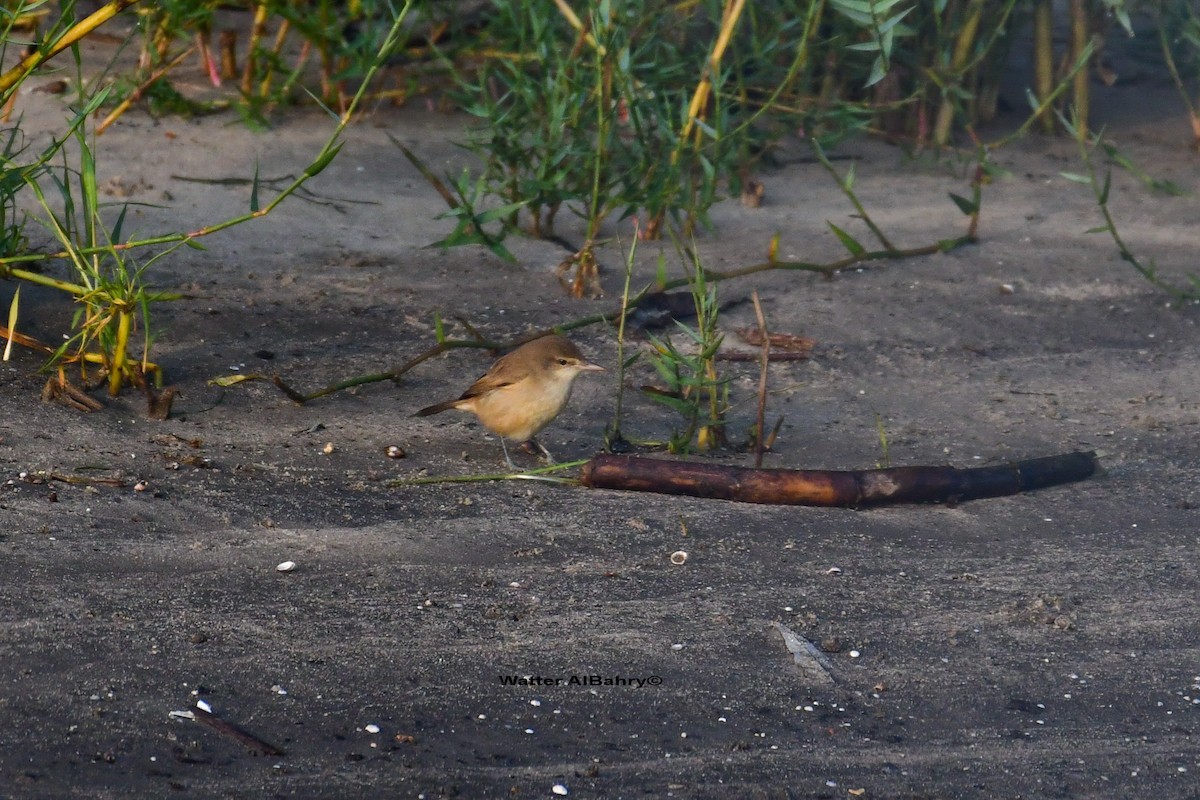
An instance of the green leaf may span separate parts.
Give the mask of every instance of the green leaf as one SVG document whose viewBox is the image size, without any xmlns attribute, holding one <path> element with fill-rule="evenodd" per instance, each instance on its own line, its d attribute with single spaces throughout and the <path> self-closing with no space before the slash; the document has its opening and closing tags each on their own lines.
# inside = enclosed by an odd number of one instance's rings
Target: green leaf
<svg viewBox="0 0 1200 800">
<path fill-rule="evenodd" d="M 345 142 L 338 142 L 324 152 L 311 164 L 304 171 L 304 175 L 308 177 L 312 177 L 320 173 L 330 164 L 340 151 Z"/>
<path fill-rule="evenodd" d="M 964 215 L 971 216 L 977 213 L 979 209 L 978 204 L 974 201 L 953 193 L 948 193 L 950 197 Z"/>
<path fill-rule="evenodd" d="M 1178 185 L 1171 181 L 1166 179 L 1152 179 L 1150 183 L 1151 188 L 1161 191 L 1169 195 L 1178 197 L 1187 195 L 1187 191 Z"/>
<path fill-rule="evenodd" d="M 506 218 L 512 213 L 527 205 L 528 201 L 521 201 L 516 203 L 512 203 L 496 208 L 488 210 L 476 216 L 476 220 L 477 224 L 482 225 L 499 219 Z"/>
<path fill-rule="evenodd" d="M 1111 178 L 1112 172 L 1110 168 L 1106 172 L 1103 186 L 1097 197 L 1097 201 L 1100 206 L 1103 206 L 1107 204 L 1111 186 Z"/>
<path fill-rule="evenodd" d="M 252 184 L 252 188 L 250 200 L 250 209 L 252 213 L 256 213 L 260 210 L 259 197 L 260 174 L 259 169 L 260 163 L 256 162 Z"/>
<path fill-rule="evenodd" d="M 1107 233 L 1111 232 L 1112 230 L 1111 226 L 1105 225 L 1091 228 L 1085 231 L 1086 234 Z"/>
<path fill-rule="evenodd" d="M 120 242 L 124 223 L 129 206 L 127 203 L 122 205 L 121 209 L 112 227 L 111 238 L 112 242 Z"/>
<path fill-rule="evenodd" d="M 881 57 L 876 59 L 872 67 L 870 75 L 864 86 L 869 87 L 874 85 L 880 81 L 886 76 L 887 68 L 883 58 Z"/>
<path fill-rule="evenodd" d="M 859 243 L 856 239 L 827 219 L 827 224 L 844 246 L 853 256 L 858 257 L 864 255 L 866 251 L 865 247 Z"/>
<path fill-rule="evenodd" d="M 896 25 L 898 25 L 902 19 L 915 9 L 911 7 L 882 22 L 877 31 L 882 34 L 891 35 Z"/>
<path fill-rule="evenodd" d="M 10 305 L 7 328 L 9 333 L 3 354 L 3 361 L 8 362 L 10 358 L 16 326 L 18 319 L 20 285 L 16 285 Z"/>
<path fill-rule="evenodd" d="M 1060 176 L 1068 180 L 1082 184 L 1089 185 L 1093 182 L 1090 176 L 1077 173 L 1065 172 L 1059 172 Z"/>
</svg>

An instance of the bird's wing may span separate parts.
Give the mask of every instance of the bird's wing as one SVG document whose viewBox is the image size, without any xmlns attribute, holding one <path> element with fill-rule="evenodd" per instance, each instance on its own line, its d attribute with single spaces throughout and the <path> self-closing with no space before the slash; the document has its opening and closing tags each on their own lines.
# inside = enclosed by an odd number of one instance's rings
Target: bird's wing
<svg viewBox="0 0 1200 800">
<path fill-rule="evenodd" d="M 463 400 L 478 396 L 494 390 L 499 389 L 517 382 L 528 376 L 529 372 L 528 367 L 515 363 L 506 355 L 494 363 L 491 368 L 465 391 L 459 399 Z"/>
</svg>

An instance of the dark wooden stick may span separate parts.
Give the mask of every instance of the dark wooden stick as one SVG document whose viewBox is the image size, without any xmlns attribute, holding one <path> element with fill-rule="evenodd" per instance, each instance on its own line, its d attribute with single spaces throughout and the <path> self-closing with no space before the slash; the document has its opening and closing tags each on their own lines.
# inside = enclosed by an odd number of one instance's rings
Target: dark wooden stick
<svg viewBox="0 0 1200 800">
<path fill-rule="evenodd" d="M 581 469 L 580 482 L 587 487 L 665 493 L 754 503 L 856 508 L 889 504 L 928 502 L 954 502 L 1011 495 L 1085 479 L 1095 472 L 1097 464 L 1095 452 L 1077 452 L 991 466 L 964 469 L 944 466 L 922 466 L 849 471 L 758 469 L 643 457 L 601 454 L 594 457 Z"/>
<path fill-rule="evenodd" d="M 243 745 L 254 755 L 282 756 L 286 754 L 285 751 L 270 744 L 239 727 L 197 706 L 192 709 L 197 721 L 203 723 L 219 733 L 233 739 Z"/>
</svg>

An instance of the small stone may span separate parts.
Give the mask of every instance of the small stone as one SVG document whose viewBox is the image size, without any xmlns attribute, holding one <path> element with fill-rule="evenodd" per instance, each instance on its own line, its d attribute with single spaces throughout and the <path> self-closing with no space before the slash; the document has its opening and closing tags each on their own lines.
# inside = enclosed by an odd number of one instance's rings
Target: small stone
<svg viewBox="0 0 1200 800">
<path fill-rule="evenodd" d="M 290 561 L 284 561 L 277 565 L 276 570 L 280 572 L 289 572 L 293 571 L 296 567 L 296 562 Z"/>
</svg>

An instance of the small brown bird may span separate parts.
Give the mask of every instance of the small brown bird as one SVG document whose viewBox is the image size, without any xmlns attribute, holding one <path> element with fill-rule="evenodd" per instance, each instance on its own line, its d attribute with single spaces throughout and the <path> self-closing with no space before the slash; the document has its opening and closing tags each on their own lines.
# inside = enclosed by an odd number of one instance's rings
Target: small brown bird
<svg viewBox="0 0 1200 800">
<path fill-rule="evenodd" d="M 561 412 L 568 402 L 575 378 L 582 372 L 603 371 L 603 367 L 588 363 L 573 343 L 560 335 L 550 335 L 530 341 L 498 359 L 489 370 L 456 399 L 435 404 L 419 410 L 414 416 L 427 416 L 453 408 L 474 413 L 484 426 L 500 437 L 506 461 L 510 468 L 516 469 L 504 442 L 505 438 L 520 442 L 530 441 L 553 463 L 550 453 L 533 438 Z"/>
</svg>

